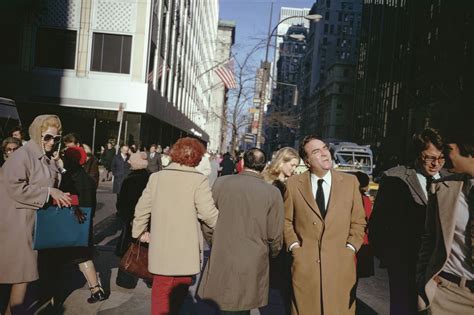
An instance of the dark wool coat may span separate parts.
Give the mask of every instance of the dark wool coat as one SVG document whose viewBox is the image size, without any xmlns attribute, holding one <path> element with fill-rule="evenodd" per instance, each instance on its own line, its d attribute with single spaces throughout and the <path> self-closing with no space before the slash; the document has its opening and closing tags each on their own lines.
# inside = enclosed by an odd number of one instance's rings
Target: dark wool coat
<svg viewBox="0 0 474 315">
<path fill-rule="evenodd" d="M 118 196 L 117 205 L 118 214 L 123 224 L 123 229 L 121 235 L 117 244 L 116 253 L 118 256 L 122 256 L 127 249 L 132 239 L 131 234 L 131 223 L 133 220 L 135 212 L 135 207 L 147 184 L 151 173 L 146 169 L 142 169 L 140 170 L 132 170 L 128 176 L 123 181 L 120 193 Z"/>
<path fill-rule="evenodd" d="M 128 154 L 125 160 L 123 159 L 121 154 L 120 153 L 114 156 L 111 166 L 112 175 L 113 174 L 114 175 L 113 186 L 113 193 L 118 194 L 120 193 L 121 186 L 123 181 L 130 171 L 130 165 L 128 162 L 129 157 Z"/>
<path fill-rule="evenodd" d="M 78 166 L 74 169 L 66 166 L 67 171 L 63 175 L 60 186 L 61 191 L 68 192 L 72 195 L 78 195 L 79 207 L 86 207 L 91 208 L 91 219 L 83 224 L 89 224 L 89 247 L 70 247 L 51 249 L 45 249 L 40 251 L 40 263 L 46 263 L 50 265 L 59 266 L 63 264 L 78 264 L 92 259 L 94 254 L 93 247 L 93 218 L 96 206 L 96 186 L 94 179 L 86 173 L 86 172 L 82 167 Z"/>
</svg>

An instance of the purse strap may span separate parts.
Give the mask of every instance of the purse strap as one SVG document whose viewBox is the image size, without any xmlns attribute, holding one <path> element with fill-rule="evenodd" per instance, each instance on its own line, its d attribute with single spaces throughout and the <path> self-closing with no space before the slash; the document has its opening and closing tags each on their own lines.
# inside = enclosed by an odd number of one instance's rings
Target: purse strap
<svg viewBox="0 0 474 315">
<path fill-rule="evenodd" d="M 144 230 L 137 238 L 135 242 L 136 246 L 138 247 L 137 258 L 140 256 L 141 248 L 142 247 L 140 243 L 141 243 L 140 240 L 141 236 L 145 233 L 149 231 Z"/>
</svg>

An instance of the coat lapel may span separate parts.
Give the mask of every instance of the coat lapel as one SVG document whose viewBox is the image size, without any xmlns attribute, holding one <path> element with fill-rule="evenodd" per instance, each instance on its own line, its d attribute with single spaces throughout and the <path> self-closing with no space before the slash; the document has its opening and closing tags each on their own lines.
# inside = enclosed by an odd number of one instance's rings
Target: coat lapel
<svg viewBox="0 0 474 315">
<path fill-rule="evenodd" d="M 406 177 L 406 181 L 410 187 L 410 190 L 416 193 L 423 203 L 425 205 L 427 205 L 427 199 L 422 187 L 418 179 L 415 171 L 411 171 L 407 168 Z"/>
<path fill-rule="evenodd" d="M 326 225 L 329 225 L 334 219 L 337 215 L 336 211 L 340 208 L 338 204 L 340 200 L 344 200 L 344 192 L 341 186 L 343 178 L 339 173 L 335 171 L 331 171 L 331 175 L 332 179 L 330 194 L 328 203 L 327 207 L 327 211 L 325 219 Z"/>
<path fill-rule="evenodd" d="M 443 234 L 444 242 L 447 254 L 451 249 L 453 237 L 455 226 L 455 220 L 456 216 L 452 214 L 455 210 L 457 199 L 461 191 L 463 185 L 463 181 L 445 181 L 447 182 L 440 183 L 438 187 L 436 187 L 437 190 L 436 194 L 438 203 L 438 209 L 440 220 L 441 227 Z"/>
<path fill-rule="evenodd" d="M 309 206 L 310 207 L 312 211 L 314 211 L 319 218 L 324 221 L 314 198 L 312 191 L 311 177 L 311 173 L 307 170 L 300 178 L 298 188 L 303 198 Z"/>
</svg>

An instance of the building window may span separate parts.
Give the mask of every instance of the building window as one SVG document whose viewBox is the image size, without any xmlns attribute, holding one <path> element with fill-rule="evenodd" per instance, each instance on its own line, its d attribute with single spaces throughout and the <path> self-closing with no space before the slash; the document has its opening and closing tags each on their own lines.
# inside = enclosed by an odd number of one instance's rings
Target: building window
<svg viewBox="0 0 474 315">
<path fill-rule="evenodd" d="M 326 45 L 327 45 L 328 41 L 328 39 L 329 38 L 325 37 L 323 39 L 323 44 Z"/>
<path fill-rule="evenodd" d="M 345 85 L 343 84 L 339 84 L 338 89 L 339 93 L 344 93 L 345 87 Z"/>
<path fill-rule="evenodd" d="M 132 36 L 100 33 L 93 33 L 92 54 L 91 70 L 93 71 L 129 74 L 130 72 L 131 54 Z"/>
<path fill-rule="evenodd" d="M 77 32 L 75 31 L 63 29 L 43 28 L 38 28 L 36 36 L 35 66 L 62 69 L 75 69 L 75 64 L 76 46 Z"/>
<path fill-rule="evenodd" d="M 324 26 L 324 34 L 327 34 L 328 32 L 329 26 L 330 25 L 326 24 Z"/>
<path fill-rule="evenodd" d="M 325 20 L 329 20 L 330 18 L 330 12 L 328 11 L 326 11 L 325 16 Z"/>
<path fill-rule="evenodd" d="M 7 65 L 14 65 L 19 64 L 20 48 L 21 29 L 13 25 L 8 25 L 8 24 L 1 28 L 0 29 L 0 37 L 4 43 L 8 43 L 8 45 L 3 45 L 0 51 L 0 64 Z"/>
</svg>

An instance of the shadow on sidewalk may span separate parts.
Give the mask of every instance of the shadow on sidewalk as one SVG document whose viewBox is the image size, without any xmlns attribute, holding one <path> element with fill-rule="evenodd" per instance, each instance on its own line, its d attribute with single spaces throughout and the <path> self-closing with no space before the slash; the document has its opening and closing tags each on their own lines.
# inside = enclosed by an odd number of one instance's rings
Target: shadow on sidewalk
<svg viewBox="0 0 474 315">
<path fill-rule="evenodd" d="M 356 315 L 377 315 L 378 313 L 368 305 L 361 300 L 357 298 L 356 303 Z"/>
</svg>

